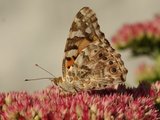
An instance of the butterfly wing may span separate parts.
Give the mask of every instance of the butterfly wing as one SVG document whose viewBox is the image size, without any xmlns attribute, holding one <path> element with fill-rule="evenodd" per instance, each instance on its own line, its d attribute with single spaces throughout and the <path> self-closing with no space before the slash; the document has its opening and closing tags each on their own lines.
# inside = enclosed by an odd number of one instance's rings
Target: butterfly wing
<svg viewBox="0 0 160 120">
<path fill-rule="evenodd" d="M 97 21 L 97 18 L 94 12 L 88 7 L 84 7 L 79 11 L 75 17 L 70 29 L 69 36 L 66 43 L 65 50 L 65 54 L 62 65 L 63 77 L 65 77 L 67 72 L 74 63 L 77 57 L 81 52 L 84 48 L 86 48 L 89 44 L 94 42 L 97 41 L 105 42 L 109 47 L 109 42 L 105 39 L 104 35 L 105 34 L 100 31 L 100 28 Z"/>
<path fill-rule="evenodd" d="M 103 43 L 92 43 L 82 50 L 82 51 L 77 58 L 74 64 L 69 70 L 68 72 L 69 74 L 68 78 L 72 81 L 70 82 L 76 84 L 75 87 L 77 89 L 83 90 L 96 89 L 103 89 L 107 87 L 107 86 L 111 86 L 117 84 L 125 82 L 127 71 L 121 58 L 120 54 L 116 53 L 113 49 L 112 53 L 111 51 L 108 51 L 108 47 L 104 47 Z"/>
<path fill-rule="evenodd" d="M 79 90 L 98 89 L 102 89 L 110 84 L 120 83 L 125 81 L 126 73 L 127 75 L 127 70 L 125 67 L 120 55 L 113 49 L 107 39 L 105 39 L 105 35 L 100 30 L 96 15 L 95 14 L 90 8 L 86 7 L 84 7 L 79 11 L 74 19 L 74 20 L 70 29 L 70 33 L 65 47 L 65 55 L 63 61 L 62 68 L 63 74 L 63 78 L 60 86 L 66 90 L 70 90 L 68 89 L 79 91 Z"/>
</svg>

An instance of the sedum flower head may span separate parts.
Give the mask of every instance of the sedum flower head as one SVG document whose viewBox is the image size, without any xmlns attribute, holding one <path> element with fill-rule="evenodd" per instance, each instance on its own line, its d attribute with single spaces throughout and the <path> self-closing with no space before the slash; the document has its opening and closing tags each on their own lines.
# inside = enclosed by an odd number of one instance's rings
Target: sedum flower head
<svg viewBox="0 0 160 120">
<path fill-rule="evenodd" d="M 112 40 L 113 44 L 119 49 L 130 49 L 132 53 L 133 56 L 145 55 L 149 55 L 152 57 L 156 57 L 160 52 L 159 46 L 160 42 L 160 16 L 156 16 L 154 19 L 149 21 L 136 23 L 132 24 L 127 24 L 123 25 L 113 37 Z"/>
<path fill-rule="evenodd" d="M 151 85 L 145 83 L 141 83 L 137 88 L 127 88 L 123 85 L 119 85 L 117 89 L 113 88 L 107 88 L 103 90 L 97 90 L 86 92 L 81 92 L 74 94 L 60 94 L 60 92 L 57 88 L 53 87 L 49 87 L 42 91 L 38 91 L 32 94 L 25 92 L 20 92 L 0 93 L 0 120 L 8 120 L 12 119 L 21 120 L 32 120 L 30 119 L 37 120 L 72 120 L 70 119 L 77 120 L 102 120 L 100 119 L 109 120 L 114 120 L 112 119 L 121 120 L 125 120 L 123 119 L 130 120 L 141 119 L 154 120 L 158 120 L 160 116 L 159 117 L 159 112 L 155 105 L 155 101 L 160 97 L 159 90 L 160 83 L 158 83 Z"/>
</svg>

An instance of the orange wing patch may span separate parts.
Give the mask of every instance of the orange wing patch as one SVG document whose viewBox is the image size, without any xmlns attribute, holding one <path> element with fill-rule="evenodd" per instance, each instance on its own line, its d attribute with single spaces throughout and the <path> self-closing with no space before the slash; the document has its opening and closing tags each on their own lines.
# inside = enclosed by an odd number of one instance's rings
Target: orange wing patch
<svg viewBox="0 0 160 120">
<path fill-rule="evenodd" d="M 65 67 L 69 69 L 74 63 L 74 59 L 71 57 L 69 61 L 68 59 L 65 63 Z"/>
<path fill-rule="evenodd" d="M 73 49 L 68 51 L 66 51 L 66 57 L 65 60 L 66 58 L 65 67 L 69 69 L 74 63 L 74 62 L 79 54 L 80 54 L 83 49 L 85 48 L 91 43 L 88 39 L 85 38 L 81 39 L 74 44 L 77 46 L 77 49 Z"/>
</svg>

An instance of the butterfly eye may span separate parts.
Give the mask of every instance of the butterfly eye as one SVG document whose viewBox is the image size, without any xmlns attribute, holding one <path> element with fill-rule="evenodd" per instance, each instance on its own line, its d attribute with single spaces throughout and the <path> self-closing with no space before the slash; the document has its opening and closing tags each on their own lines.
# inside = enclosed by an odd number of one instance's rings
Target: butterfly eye
<svg viewBox="0 0 160 120">
<path fill-rule="evenodd" d="M 114 74 L 117 73 L 117 68 L 115 67 L 111 67 L 110 70 L 110 72 Z"/>
</svg>

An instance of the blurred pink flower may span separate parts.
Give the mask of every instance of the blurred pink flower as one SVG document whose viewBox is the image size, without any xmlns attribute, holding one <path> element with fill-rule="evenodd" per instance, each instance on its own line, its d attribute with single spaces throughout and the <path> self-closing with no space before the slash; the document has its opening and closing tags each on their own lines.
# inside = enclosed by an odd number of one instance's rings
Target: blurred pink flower
<svg viewBox="0 0 160 120">
<path fill-rule="evenodd" d="M 137 38 L 140 39 L 144 34 L 145 27 L 144 24 L 140 23 L 135 23 L 137 24 L 132 25 L 131 29 L 133 37 L 133 39 Z"/>
<path fill-rule="evenodd" d="M 152 40 L 156 39 L 160 39 L 160 17 L 158 16 L 156 17 L 152 20 L 146 22 L 131 24 L 126 24 L 120 28 L 116 34 L 112 37 L 112 41 L 114 45 L 118 48 L 127 48 L 127 46 L 128 46 L 132 43 L 134 43 L 134 40 L 140 40 L 146 37 L 147 37 Z"/>
<path fill-rule="evenodd" d="M 112 42 L 118 46 L 125 46 L 125 44 L 129 42 L 132 38 L 133 36 L 131 28 L 133 26 L 128 25 L 124 25 L 117 33 L 114 37 L 113 35 Z"/>
</svg>

